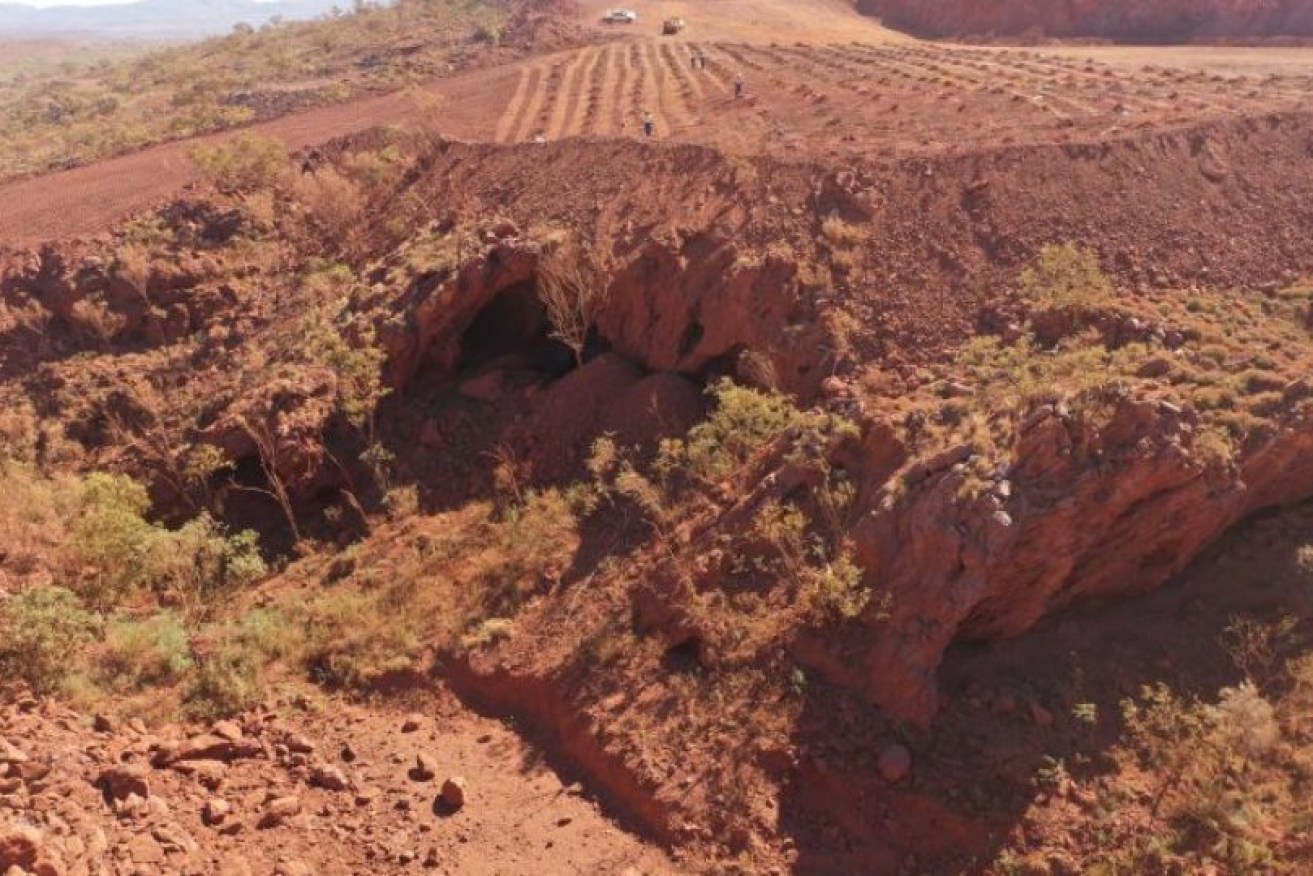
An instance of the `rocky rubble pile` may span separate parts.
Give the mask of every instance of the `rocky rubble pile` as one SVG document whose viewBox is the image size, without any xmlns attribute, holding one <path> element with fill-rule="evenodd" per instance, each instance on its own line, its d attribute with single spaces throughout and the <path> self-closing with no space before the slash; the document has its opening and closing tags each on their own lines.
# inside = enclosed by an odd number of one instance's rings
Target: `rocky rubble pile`
<svg viewBox="0 0 1313 876">
<path fill-rule="evenodd" d="M 329 734 L 312 737 L 305 732 L 306 714 L 294 704 L 281 703 L 200 729 L 170 726 L 151 730 L 138 720 L 122 722 L 103 716 L 91 719 L 56 704 L 28 698 L 0 710 L 0 872 L 10 876 L 127 876 L 131 874 L 220 874 L 224 876 L 297 876 L 326 873 L 451 872 L 443 844 L 464 841 L 458 815 L 467 800 L 468 782 L 444 771 L 441 759 L 424 750 L 431 723 L 416 715 L 366 746 L 344 739 L 348 722 L 327 725 Z"/>
</svg>

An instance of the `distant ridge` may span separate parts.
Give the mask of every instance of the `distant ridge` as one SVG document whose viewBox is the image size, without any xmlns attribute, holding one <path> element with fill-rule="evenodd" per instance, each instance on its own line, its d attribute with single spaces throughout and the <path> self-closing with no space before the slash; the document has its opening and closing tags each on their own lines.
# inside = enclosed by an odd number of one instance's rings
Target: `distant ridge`
<svg viewBox="0 0 1313 876">
<path fill-rule="evenodd" d="M 12 3 L 0 3 L 0 37 L 79 35 L 92 35 L 125 38 L 189 38 L 227 33 L 239 22 L 259 27 L 277 16 L 287 21 L 309 19 L 329 13 L 336 7 L 344 12 L 352 8 L 351 0 L 275 0 L 271 3 L 252 0 L 142 0 L 134 3 L 96 7 L 62 6 L 39 8 Z"/>
</svg>

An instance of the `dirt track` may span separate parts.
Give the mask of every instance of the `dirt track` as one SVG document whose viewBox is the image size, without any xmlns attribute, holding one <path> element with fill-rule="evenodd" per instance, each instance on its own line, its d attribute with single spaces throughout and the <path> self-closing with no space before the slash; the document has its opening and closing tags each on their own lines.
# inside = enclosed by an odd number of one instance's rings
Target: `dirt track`
<svg viewBox="0 0 1313 876">
<path fill-rule="evenodd" d="M 968 150 L 984 145 L 1102 140 L 1157 127 L 1300 105 L 1313 90 L 1313 50 L 1213 49 L 1132 50 L 1128 49 L 1001 50 L 940 46 L 910 41 L 829 0 L 801 9 L 796 4 L 720 2 L 693 9 L 676 0 L 643 7 L 641 22 L 622 31 L 598 31 L 604 43 L 435 82 L 429 88 L 442 96 L 441 131 L 462 139 L 522 142 L 541 134 L 548 139 L 637 135 L 644 111 L 652 113 L 658 137 L 705 143 L 739 153 L 771 153 L 784 158 L 921 154 Z M 124 217 L 179 191 L 195 178 L 190 141 L 166 144 L 123 157 L 0 187 L 0 239 L 12 247 L 98 233 Z M 257 126 L 253 130 L 299 149 L 373 126 L 405 124 L 415 115 L 412 97 L 399 93 L 313 110 Z M 651 36 L 662 16 L 682 13 L 691 22 L 687 40 Z M 693 70 L 689 60 L 695 49 L 707 57 L 706 69 Z M 747 97 L 735 101 L 731 84 L 742 75 Z M 591 3 L 584 14 L 598 16 L 604 5 Z"/>
</svg>

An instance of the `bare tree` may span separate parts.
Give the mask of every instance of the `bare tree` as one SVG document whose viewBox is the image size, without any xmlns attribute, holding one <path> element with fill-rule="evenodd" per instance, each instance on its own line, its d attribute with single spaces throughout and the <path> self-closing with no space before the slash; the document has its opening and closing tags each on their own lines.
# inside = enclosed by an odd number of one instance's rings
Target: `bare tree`
<svg viewBox="0 0 1313 876">
<path fill-rule="evenodd" d="M 115 444 L 135 454 L 161 478 L 192 511 L 197 510 L 196 494 L 201 495 L 207 507 L 212 500 L 208 478 L 228 465 L 219 449 L 207 444 L 189 444 L 182 436 L 182 428 L 170 426 L 165 396 L 153 379 L 142 381 L 120 382 L 118 392 L 135 413 L 130 417 L 113 405 L 106 405 L 105 415 L 110 436 Z"/>
<path fill-rule="evenodd" d="M 290 491 L 279 469 L 281 451 L 277 436 L 264 420 L 254 421 L 242 413 L 237 419 L 238 425 L 256 446 L 258 460 L 268 487 L 257 487 L 234 484 L 235 488 L 268 496 L 279 505 L 292 532 L 294 540 L 299 544 L 302 539 Z"/>
<path fill-rule="evenodd" d="M 537 279 L 537 293 L 546 310 L 552 326 L 551 337 L 570 348 L 578 364 L 582 364 L 584 348 L 604 298 L 605 286 L 602 269 L 577 246 L 562 248 L 545 260 L 539 269 Z"/>
</svg>

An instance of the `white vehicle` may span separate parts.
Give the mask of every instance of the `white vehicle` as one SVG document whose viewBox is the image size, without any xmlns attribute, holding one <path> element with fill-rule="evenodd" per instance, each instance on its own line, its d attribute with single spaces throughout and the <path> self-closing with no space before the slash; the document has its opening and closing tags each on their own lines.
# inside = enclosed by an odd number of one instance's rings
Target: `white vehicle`
<svg viewBox="0 0 1313 876">
<path fill-rule="evenodd" d="M 626 9 L 617 9 L 609 12 L 603 17 L 603 22 L 611 24 L 634 24 L 637 20 L 637 16 L 636 12 Z"/>
</svg>

